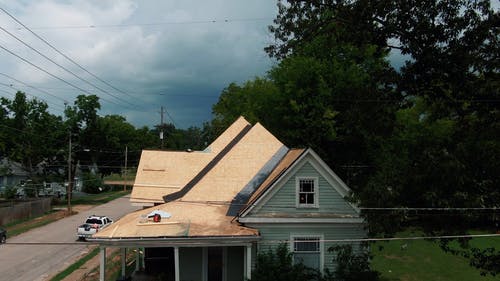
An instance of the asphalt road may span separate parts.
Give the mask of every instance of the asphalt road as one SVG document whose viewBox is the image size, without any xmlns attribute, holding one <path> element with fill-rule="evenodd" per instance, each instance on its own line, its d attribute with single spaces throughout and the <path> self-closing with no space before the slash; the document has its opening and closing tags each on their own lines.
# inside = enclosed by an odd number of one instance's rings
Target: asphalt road
<svg viewBox="0 0 500 281">
<path fill-rule="evenodd" d="M 86 217 L 93 214 L 98 215 L 106 215 L 116 221 L 120 217 L 139 208 L 131 205 L 129 201 L 129 195 L 81 212 L 76 215 L 71 216 L 11 238 L 7 238 L 7 243 L 0 245 L 0 280 L 11 281 L 25 281 L 29 280 L 38 281 L 44 280 L 49 276 L 64 269 L 75 261 L 83 254 L 89 252 L 89 243 L 77 241 L 76 232 L 77 226 L 83 223 Z M 48 245 L 43 243 L 67 243 L 66 244 L 54 245 L 56 244 Z M 21 244 L 23 243 L 36 243 L 34 244 Z"/>
</svg>

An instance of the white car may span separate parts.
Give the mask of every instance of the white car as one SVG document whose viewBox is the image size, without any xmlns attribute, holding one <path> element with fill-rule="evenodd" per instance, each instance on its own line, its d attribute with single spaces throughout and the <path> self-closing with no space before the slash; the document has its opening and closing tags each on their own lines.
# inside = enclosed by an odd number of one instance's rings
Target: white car
<svg viewBox="0 0 500 281">
<path fill-rule="evenodd" d="M 77 235 L 79 240 L 84 240 L 89 237 L 98 232 L 99 230 L 104 228 L 108 226 L 113 223 L 113 220 L 109 218 L 106 216 L 100 216 L 92 215 L 87 218 L 84 224 L 80 225 L 77 229 Z"/>
</svg>

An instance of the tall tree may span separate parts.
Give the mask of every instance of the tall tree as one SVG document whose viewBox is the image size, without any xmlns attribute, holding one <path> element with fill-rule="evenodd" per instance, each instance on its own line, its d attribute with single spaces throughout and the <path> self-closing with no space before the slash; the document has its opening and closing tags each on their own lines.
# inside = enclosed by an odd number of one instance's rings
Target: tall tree
<svg viewBox="0 0 500 281">
<path fill-rule="evenodd" d="M 371 46 L 376 58 L 381 58 L 390 50 L 400 52 L 407 60 L 392 82 L 383 75 L 373 77 L 374 82 L 385 84 L 395 95 L 403 97 L 396 121 L 393 125 L 393 134 L 388 138 L 368 138 L 366 142 L 356 142 L 358 136 L 346 143 L 359 150 L 364 144 L 368 144 L 366 151 L 371 157 L 373 166 L 365 182 L 360 181 L 359 197 L 362 205 L 376 207 L 410 206 L 423 207 L 498 207 L 500 196 L 498 191 L 499 179 L 496 171 L 500 170 L 498 158 L 500 154 L 499 59 L 500 47 L 498 34 L 499 12 L 492 7 L 489 0 L 470 0 L 380 1 L 360 0 L 316 1 L 290 0 L 278 2 L 279 14 L 270 29 L 276 40 L 267 50 L 269 55 L 283 62 L 298 56 L 329 59 L 321 54 L 331 54 L 326 50 L 334 50 L 333 56 L 344 57 L 346 52 L 341 49 L 363 50 Z M 471 215 L 457 215 L 447 221 L 434 214 L 421 221 L 427 230 L 464 231 L 469 225 Z M 396 219 L 405 220 L 405 216 L 394 214 L 392 223 L 381 216 L 370 222 L 388 222 L 372 230 L 395 231 Z M 358 115 L 360 120 L 370 117 L 370 110 Z M 475 222 L 482 221 L 483 216 L 472 216 Z M 347 109 L 347 115 L 352 114 L 356 109 Z M 351 86 L 356 89 L 351 80 L 344 80 Z M 310 87 L 314 82 L 304 82 Z"/>
</svg>

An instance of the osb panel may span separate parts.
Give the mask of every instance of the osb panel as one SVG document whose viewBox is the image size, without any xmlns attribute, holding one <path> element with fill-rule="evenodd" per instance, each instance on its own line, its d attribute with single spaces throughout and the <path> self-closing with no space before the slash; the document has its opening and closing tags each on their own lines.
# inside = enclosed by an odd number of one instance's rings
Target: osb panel
<svg viewBox="0 0 500 281">
<path fill-rule="evenodd" d="M 134 212 L 127 215 L 103 230 L 94 235 L 95 238 L 128 238 L 151 237 L 158 237 L 169 236 L 173 237 L 214 236 L 254 236 L 259 234 L 257 230 L 241 226 L 236 222 L 232 222 L 233 217 L 225 215 L 229 205 L 215 203 L 211 204 L 206 204 L 176 201 Z M 155 223 L 151 221 L 145 222 L 143 217 L 155 210 L 161 210 L 171 214 L 170 219 L 162 218 L 161 222 Z"/>
<path fill-rule="evenodd" d="M 131 201 L 136 203 L 145 202 L 163 202 L 162 197 L 178 190 L 183 187 L 194 177 L 225 147 L 247 126 L 251 125 L 241 116 L 204 151 L 195 151 L 191 152 L 181 151 L 151 151 L 145 150 L 142 152 L 134 186 L 132 192 Z"/>
<path fill-rule="evenodd" d="M 250 125 L 250 124 L 245 118 L 241 117 L 240 117 L 229 127 L 213 142 L 208 146 L 207 150 L 216 153 L 218 153 L 232 141 L 246 126 Z"/>
<path fill-rule="evenodd" d="M 199 172 L 215 155 L 214 153 L 202 152 L 185 152 L 163 151 L 143 151 L 137 172 L 136 178 L 131 197 L 136 202 L 142 202 L 139 200 L 163 202 L 162 196 L 177 191 L 181 188 Z"/>
<path fill-rule="evenodd" d="M 158 203 L 163 203 L 163 196 L 180 190 L 181 189 L 177 187 L 158 187 L 142 186 L 134 185 L 134 189 L 132 191 L 130 199 L 131 203 L 151 202 Z"/>
<path fill-rule="evenodd" d="M 182 199 L 189 201 L 221 201 L 230 202 L 271 158 L 284 145 L 259 124 L 255 124 L 252 128 L 221 161 L 190 190 Z"/>
</svg>

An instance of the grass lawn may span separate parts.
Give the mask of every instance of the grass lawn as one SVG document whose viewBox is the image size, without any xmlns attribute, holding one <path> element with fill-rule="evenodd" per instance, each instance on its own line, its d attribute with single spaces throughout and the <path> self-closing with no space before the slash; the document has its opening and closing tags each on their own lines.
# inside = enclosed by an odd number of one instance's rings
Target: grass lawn
<svg viewBox="0 0 500 281">
<path fill-rule="evenodd" d="M 72 198 L 71 203 L 73 205 L 98 205 L 103 204 L 131 193 L 130 189 L 126 191 L 115 191 L 103 192 L 96 194 L 91 194 L 81 197 L 76 198 Z M 59 207 L 64 207 L 66 206 L 66 202 L 63 198 L 57 205 Z"/>
<path fill-rule="evenodd" d="M 372 268 L 382 274 L 382 281 L 487 281 L 500 280 L 499 276 L 494 277 L 490 275 L 486 276 L 481 276 L 479 270 L 470 266 L 468 260 L 462 257 L 447 253 L 441 250 L 437 242 L 421 240 L 403 241 L 377 242 L 371 245 L 371 251 L 374 256 L 372 263 Z M 485 238 L 476 238 L 472 239 L 471 244 L 477 247 L 494 247 L 500 250 L 500 237 L 489 237 Z M 421 232 L 404 232 L 401 236 L 422 236 Z"/>
</svg>

